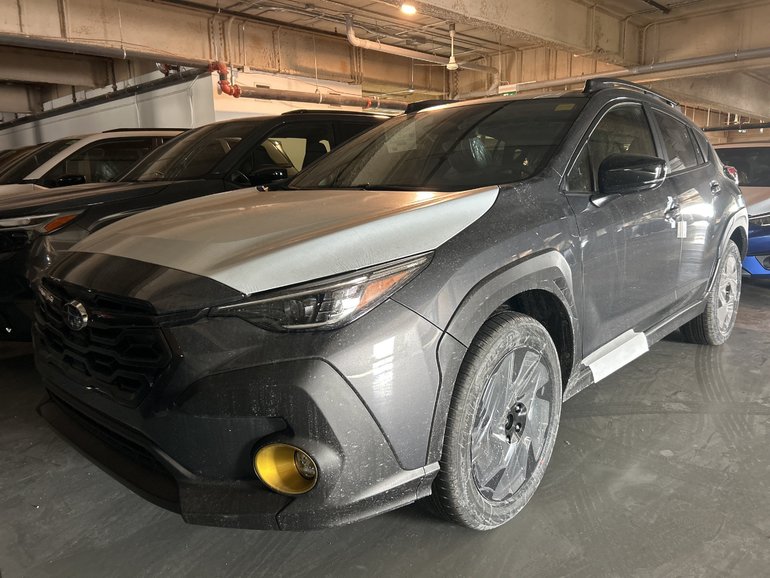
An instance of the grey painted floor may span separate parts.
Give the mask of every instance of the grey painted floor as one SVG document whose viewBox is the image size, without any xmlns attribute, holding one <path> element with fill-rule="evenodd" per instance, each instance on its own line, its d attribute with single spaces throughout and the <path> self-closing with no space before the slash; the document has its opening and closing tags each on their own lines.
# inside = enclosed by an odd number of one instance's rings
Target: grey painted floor
<svg viewBox="0 0 770 578">
<path fill-rule="evenodd" d="M 770 285 L 746 285 L 734 337 L 722 348 L 698 347 L 678 342 L 676 334 L 655 346 L 650 353 L 565 404 L 554 458 L 533 501 L 515 520 L 494 532 L 476 533 L 437 520 L 421 503 L 365 522 L 333 530 L 296 534 L 195 527 L 133 495 L 61 441 L 33 411 L 41 393 L 28 346 L 0 344 L 0 574 L 5 578 L 20 576 L 352 576 L 617 576 L 769 576 L 770 568 Z"/>
</svg>

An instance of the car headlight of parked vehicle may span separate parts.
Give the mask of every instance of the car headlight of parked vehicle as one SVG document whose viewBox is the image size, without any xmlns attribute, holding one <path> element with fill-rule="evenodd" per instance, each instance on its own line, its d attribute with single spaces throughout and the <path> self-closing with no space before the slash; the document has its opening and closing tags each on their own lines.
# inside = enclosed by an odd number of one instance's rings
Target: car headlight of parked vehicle
<svg viewBox="0 0 770 578">
<path fill-rule="evenodd" d="M 323 282 L 308 284 L 288 290 L 283 290 L 256 299 L 251 297 L 241 302 L 212 309 L 210 316 L 236 316 L 265 329 L 277 331 L 335 329 L 355 320 L 384 301 L 421 271 L 430 261 L 431 254 L 424 254 L 415 258 L 411 258 L 328 279 Z"/>
<path fill-rule="evenodd" d="M 39 215 L 26 216 L 0 220 L 0 230 L 23 230 L 35 232 L 41 234 L 51 233 L 65 226 L 77 217 L 80 212 L 72 213 L 58 213 Z"/>
</svg>

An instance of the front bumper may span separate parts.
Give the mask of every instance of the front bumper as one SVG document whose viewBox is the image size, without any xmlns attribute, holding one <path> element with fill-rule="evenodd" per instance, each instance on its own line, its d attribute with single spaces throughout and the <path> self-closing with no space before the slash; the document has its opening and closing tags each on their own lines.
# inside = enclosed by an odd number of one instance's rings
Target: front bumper
<svg viewBox="0 0 770 578">
<path fill-rule="evenodd" d="M 763 263 L 765 261 L 770 261 L 770 255 L 748 255 L 743 261 L 742 266 L 744 275 L 754 278 L 770 278 L 770 268 L 766 268 Z"/>
<path fill-rule="evenodd" d="M 162 328 L 175 359 L 166 375 L 141 398 L 130 402 L 90 386 L 74 371 L 64 368 L 37 327 L 34 332 L 37 365 L 51 397 L 40 406 L 40 414 L 86 455 L 132 489 L 157 504 L 180 513 L 189 523 L 264 529 L 311 529 L 345 524 L 405 505 L 427 495 L 439 465 L 424 463 L 434 403 L 420 408 L 420 399 L 434 396 L 438 381 L 432 379 L 439 332 L 419 316 L 394 302 L 386 302 L 352 325 L 332 333 L 295 335 L 268 333 L 236 318 L 202 318 L 191 324 Z M 287 442 L 308 452 L 318 464 L 318 484 L 307 494 L 291 498 L 269 491 L 252 472 L 254 451 L 268 442 Z M 364 319 L 386 329 L 385 335 L 361 335 Z M 386 330 L 394 324 L 406 337 L 395 337 Z M 394 383 L 394 373 L 403 383 Z"/>
</svg>

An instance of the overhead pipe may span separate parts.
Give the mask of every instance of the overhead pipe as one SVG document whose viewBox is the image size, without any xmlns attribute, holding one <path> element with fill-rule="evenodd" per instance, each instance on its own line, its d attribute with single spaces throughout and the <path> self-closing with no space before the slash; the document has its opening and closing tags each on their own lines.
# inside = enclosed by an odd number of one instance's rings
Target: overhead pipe
<svg viewBox="0 0 770 578">
<path fill-rule="evenodd" d="M 345 16 L 347 41 L 353 46 L 367 50 L 376 51 L 411 59 L 434 63 L 445 67 L 450 60 L 446 57 L 381 43 L 378 41 L 371 41 L 357 37 L 353 28 L 353 20 L 351 15 L 347 14 Z M 458 64 L 460 68 L 482 72 L 493 75 L 492 87 L 486 92 L 496 91 L 500 81 L 500 73 L 498 69 L 493 67 L 470 62 L 463 62 Z"/>
<path fill-rule="evenodd" d="M 646 65 L 635 66 L 613 71 L 583 75 L 551 80 L 518 83 L 512 84 L 512 90 L 518 92 L 537 90 L 581 83 L 594 78 L 611 78 L 635 76 L 654 73 L 674 71 L 702 66 L 744 61 L 770 57 L 770 48 L 762 48 L 731 52 L 708 56 L 696 57 Z"/>
<path fill-rule="evenodd" d="M 229 71 L 226 63 L 221 61 L 209 63 L 209 72 L 217 72 L 219 76 L 219 80 L 218 83 L 221 91 L 225 94 L 227 94 L 237 98 L 241 95 L 241 88 L 237 85 L 230 84 L 229 77 Z"/>
<path fill-rule="evenodd" d="M 407 102 L 380 99 L 375 97 L 362 97 L 313 92 L 289 91 L 255 87 L 248 87 L 230 84 L 228 77 L 228 68 L 225 62 L 211 62 L 208 70 L 219 74 L 219 85 L 222 92 L 237 98 L 241 97 L 268 100 L 289 101 L 340 106 L 360 107 L 365 110 L 375 110 L 379 109 L 395 111 L 403 111 L 407 107 Z"/>
<path fill-rule="evenodd" d="M 770 122 L 760 122 L 758 123 L 751 123 L 735 124 L 719 126 L 708 126 L 701 129 L 705 132 L 739 131 L 745 130 L 770 128 Z"/>
</svg>

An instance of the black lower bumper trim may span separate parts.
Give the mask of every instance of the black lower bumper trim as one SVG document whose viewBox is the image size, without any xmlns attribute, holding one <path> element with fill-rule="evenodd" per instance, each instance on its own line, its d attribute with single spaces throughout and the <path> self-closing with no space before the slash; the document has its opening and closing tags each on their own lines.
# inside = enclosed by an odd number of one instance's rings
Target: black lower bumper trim
<svg viewBox="0 0 770 578">
<path fill-rule="evenodd" d="M 163 508 L 180 513 L 179 488 L 173 476 L 162 471 L 161 466 L 153 467 L 150 462 L 152 458 L 149 452 L 125 439 L 115 435 L 106 428 L 82 414 L 61 400 L 51 395 L 38 406 L 38 413 L 52 425 L 61 435 L 67 439 L 80 451 L 102 469 L 145 499 Z M 143 455 L 144 459 L 132 459 L 123 454 L 129 447 L 135 456 Z M 117 442 L 122 446 L 120 451 L 114 447 Z"/>
</svg>

